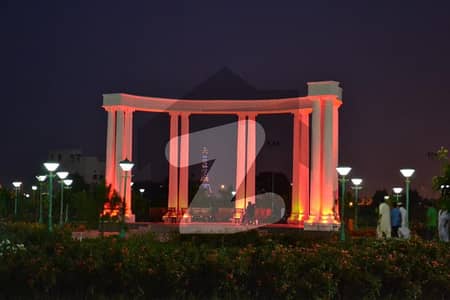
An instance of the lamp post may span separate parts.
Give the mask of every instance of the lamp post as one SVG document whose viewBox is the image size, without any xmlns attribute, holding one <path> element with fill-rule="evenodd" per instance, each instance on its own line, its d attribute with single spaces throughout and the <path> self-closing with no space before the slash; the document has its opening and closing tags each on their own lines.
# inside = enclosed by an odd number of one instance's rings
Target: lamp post
<svg viewBox="0 0 450 300">
<path fill-rule="evenodd" d="M 120 161 L 119 165 L 123 171 L 124 173 L 124 187 L 122 203 L 121 212 L 121 227 L 119 237 L 121 238 L 125 238 L 125 225 L 126 197 L 126 187 L 127 183 L 128 173 L 133 168 L 134 164 L 135 163 L 133 163 L 127 159 Z"/>
<path fill-rule="evenodd" d="M 441 184 L 440 186 L 441 192 L 441 196 L 442 200 L 446 201 L 448 193 L 448 192 L 450 189 L 450 184 Z"/>
<path fill-rule="evenodd" d="M 341 241 L 345 241 L 346 237 L 345 236 L 345 222 L 344 218 L 345 208 L 345 186 L 346 180 L 347 182 L 346 176 L 350 173 L 351 169 L 350 167 L 337 167 L 336 169 L 339 175 L 341 176 L 339 180 L 341 183 L 341 188 L 340 215 L 341 226 L 340 229 L 340 239 Z"/>
<path fill-rule="evenodd" d="M 70 189 L 73 182 L 73 180 L 71 179 L 64 179 L 63 182 L 65 186 L 66 189 Z M 69 205 L 68 201 L 66 201 L 65 214 L 65 218 L 64 223 L 67 223 L 68 219 L 68 218 L 69 212 L 68 214 L 69 209 Z"/>
<path fill-rule="evenodd" d="M 56 173 L 58 177 L 60 180 L 60 208 L 59 221 L 59 225 L 62 225 L 63 223 L 64 204 L 64 181 L 67 177 L 69 174 L 70 173 L 63 171 L 61 171 Z"/>
<path fill-rule="evenodd" d="M 32 188 L 32 209 L 36 215 L 35 216 L 37 220 L 36 204 L 36 192 L 38 189 L 39 188 L 35 185 L 32 185 L 31 190 Z"/>
<path fill-rule="evenodd" d="M 14 187 L 15 191 L 15 195 L 14 210 L 14 217 L 18 216 L 17 215 L 18 205 L 18 198 L 20 190 L 22 183 L 23 182 L 16 181 L 12 183 Z"/>
<path fill-rule="evenodd" d="M 145 189 L 144 188 L 140 188 L 139 191 L 142 198 L 143 198 L 143 193 L 144 195 Z"/>
<path fill-rule="evenodd" d="M 43 184 L 47 177 L 46 175 L 38 175 L 40 176 L 36 176 L 36 178 L 39 182 L 39 221 L 37 222 L 42 223 L 43 223 Z"/>
<path fill-rule="evenodd" d="M 410 191 L 410 184 L 411 180 L 410 179 L 413 174 L 414 174 L 415 170 L 413 169 L 401 169 L 400 171 L 403 176 L 405 177 L 406 187 L 406 207 L 407 215 L 406 222 L 406 226 L 409 226 L 410 210 L 409 211 L 410 201 L 409 197 Z"/>
<path fill-rule="evenodd" d="M 396 199 L 397 204 L 399 201 L 400 194 L 402 193 L 403 189 L 404 188 L 399 187 L 395 187 L 394 186 L 393 191 L 394 192 Z"/>
<path fill-rule="evenodd" d="M 354 217 L 355 219 L 354 224 L 354 228 L 357 229 L 358 229 L 358 193 L 361 188 L 362 190 L 362 188 L 361 184 L 363 180 L 360 178 L 352 178 L 351 181 L 353 185 L 352 188 L 355 192 L 355 200 Z"/>
<path fill-rule="evenodd" d="M 53 181 L 54 173 L 59 166 L 59 163 L 55 162 L 47 162 L 43 164 L 45 165 L 44 166 L 49 173 L 48 176 L 49 179 L 48 184 L 48 199 L 49 203 L 48 208 L 48 231 L 51 232 L 53 231 L 52 216 L 52 207 L 53 203 L 52 199 L 53 195 Z"/>
</svg>

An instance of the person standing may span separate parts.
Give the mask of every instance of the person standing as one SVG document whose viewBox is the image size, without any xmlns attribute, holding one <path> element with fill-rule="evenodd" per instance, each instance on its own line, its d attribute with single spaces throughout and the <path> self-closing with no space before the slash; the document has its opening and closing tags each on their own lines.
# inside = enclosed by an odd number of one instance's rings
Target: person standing
<svg viewBox="0 0 450 300">
<path fill-rule="evenodd" d="M 402 220 L 400 211 L 397 205 L 397 203 L 396 203 L 392 206 L 394 206 L 391 211 L 391 223 L 392 231 L 391 233 L 392 237 L 398 237 L 398 230 L 401 225 L 401 222 Z"/>
<path fill-rule="evenodd" d="M 398 230 L 398 235 L 400 238 L 409 239 L 410 237 L 410 231 L 407 224 L 408 217 L 408 213 L 404 207 L 402 202 L 398 202 L 399 208 L 401 215 L 401 225 L 399 229 Z"/>
<path fill-rule="evenodd" d="M 446 208 L 442 208 L 439 210 L 438 217 L 438 226 L 439 240 L 444 242 L 448 242 L 449 240 L 449 225 L 450 215 L 447 210 Z"/>
<path fill-rule="evenodd" d="M 377 237 L 381 239 L 382 238 L 391 238 L 391 227 L 390 212 L 390 208 L 388 204 L 387 204 L 385 199 L 385 202 L 382 202 L 379 206 L 379 213 L 377 231 Z"/>
<path fill-rule="evenodd" d="M 438 220 L 438 216 L 436 208 L 428 201 L 424 203 L 426 207 L 427 208 L 426 213 L 425 234 L 424 235 L 425 240 L 433 240 L 437 231 Z"/>
</svg>

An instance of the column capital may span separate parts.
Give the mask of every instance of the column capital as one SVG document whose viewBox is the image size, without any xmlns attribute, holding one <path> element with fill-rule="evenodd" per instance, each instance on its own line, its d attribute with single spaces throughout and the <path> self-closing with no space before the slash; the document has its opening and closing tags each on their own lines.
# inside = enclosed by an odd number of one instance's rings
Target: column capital
<svg viewBox="0 0 450 300">
<path fill-rule="evenodd" d="M 250 120 L 250 118 L 256 119 L 256 118 L 258 115 L 258 113 L 256 112 L 250 112 L 246 113 L 246 114 Z"/>
<path fill-rule="evenodd" d="M 303 116 L 307 116 L 312 113 L 312 109 L 310 108 L 306 108 L 308 109 L 300 109 L 292 111 L 291 110 L 291 114 L 295 116 L 296 117 Z"/>
<path fill-rule="evenodd" d="M 110 112 L 115 112 L 117 109 L 117 107 L 115 106 L 102 106 L 105 111 Z"/>
<path fill-rule="evenodd" d="M 183 112 L 179 112 L 179 116 L 180 115 L 183 117 L 187 117 L 188 119 L 191 115 L 193 113 L 189 111 L 185 111 Z"/>
<path fill-rule="evenodd" d="M 176 117 L 181 115 L 181 113 L 177 111 L 170 111 L 168 112 L 171 117 Z"/>
<path fill-rule="evenodd" d="M 132 107 L 128 106 L 120 105 L 115 105 L 113 106 L 103 106 L 105 110 L 110 111 L 117 111 L 130 112 L 134 112 L 136 109 Z"/>
</svg>

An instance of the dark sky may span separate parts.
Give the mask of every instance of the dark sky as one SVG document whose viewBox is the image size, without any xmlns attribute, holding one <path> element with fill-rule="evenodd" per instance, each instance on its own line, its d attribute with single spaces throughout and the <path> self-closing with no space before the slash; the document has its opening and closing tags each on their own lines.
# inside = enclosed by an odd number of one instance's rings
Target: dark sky
<svg viewBox="0 0 450 300">
<path fill-rule="evenodd" d="M 126 92 L 152 96 L 180 96 L 226 65 L 254 86 L 275 89 L 303 89 L 307 81 L 324 80 L 339 80 L 344 88 L 344 104 L 341 109 L 340 146 L 340 162 L 353 166 L 355 175 L 364 177 L 368 191 L 402 183 L 398 168 L 410 165 L 418 170 L 414 182 L 415 188 L 429 189 L 431 176 L 437 172 L 437 164 L 428 160 L 426 154 L 442 145 L 449 147 L 450 75 L 450 4 L 446 1 L 271 1 L 1 1 L 0 7 L 1 57 L 1 103 L 0 184 L 9 184 L 12 179 L 28 179 L 37 173 L 49 150 L 57 148 L 80 147 L 88 154 L 104 156 L 106 125 L 106 113 L 101 109 L 102 93 Z"/>
</svg>

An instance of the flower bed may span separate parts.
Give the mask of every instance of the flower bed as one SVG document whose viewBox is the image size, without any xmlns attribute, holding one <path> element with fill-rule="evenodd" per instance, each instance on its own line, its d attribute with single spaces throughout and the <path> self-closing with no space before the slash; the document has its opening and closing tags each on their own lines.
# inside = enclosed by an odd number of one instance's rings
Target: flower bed
<svg viewBox="0 0 450 300">
<path fill-rule="evenodd" d="M 51 236 L 45 233 L 45 228 L 35 229 L 25 233 L 6 225 L 0 237 L 7 235 L 11 243 L 24 243 L 24 249 L 20 251 L 11 251 L 0 257 L 0 298 L 153 298 L 167 299 L 176 298 L 215 298 L 264 299 L 295 298 L 344 299 L 381 298 L 402 299 L 422 297 L 445 299 L 450 297 L 450 252 L 446 243 L 392 240 L 384 241 L 363 238 L 345 243 L 332 240 L 315 241 L 309 237 L 305 239 L 299 234 L 294 237 L 266 233 L 262 236 L 255 231 L 227 236 L 181 236 L 170 234 L 162 236 L 145 235 L 131 237 L 125 241 L 112 238 L 85 240 L 81 242 L 67 238 L 65 233 L 58 231 Z M 40 238 L 28 238 L 37 234 Z"/>
</svg>

